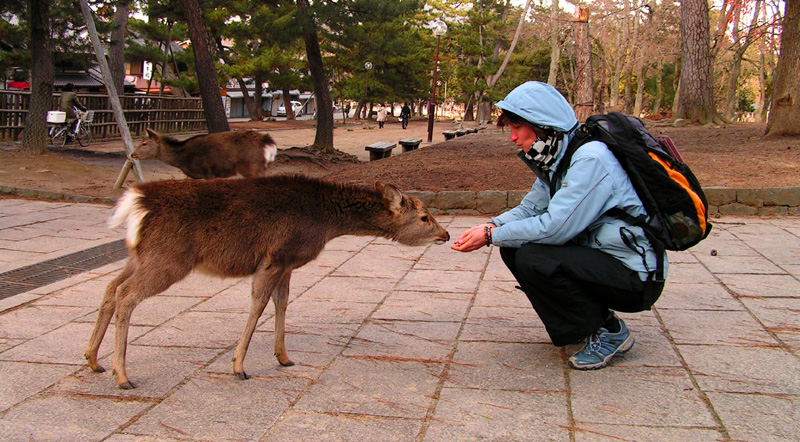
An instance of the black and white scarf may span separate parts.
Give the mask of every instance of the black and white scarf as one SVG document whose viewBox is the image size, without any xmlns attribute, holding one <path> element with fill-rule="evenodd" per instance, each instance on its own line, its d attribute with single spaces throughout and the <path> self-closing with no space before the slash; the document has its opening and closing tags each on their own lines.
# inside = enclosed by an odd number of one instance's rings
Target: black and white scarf
<svg viewBox="0 0 800 442">
<path fill-rule="evenodd" d="M 559 150 L 562 138 L 554 135 L 544 139 L 538 138 L 533 144 L 527 153 L 525 153 L 525 157 L 533 162 L 540 168 L 545 171 L 549 170 L 555 161 L 555 157 Z"/>
</svg>

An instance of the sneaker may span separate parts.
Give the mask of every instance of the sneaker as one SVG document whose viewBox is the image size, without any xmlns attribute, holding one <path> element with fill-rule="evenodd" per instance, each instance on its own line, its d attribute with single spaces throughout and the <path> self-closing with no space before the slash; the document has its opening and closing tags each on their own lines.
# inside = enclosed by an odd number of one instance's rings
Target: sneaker
<svg viewBox="0 0 800 442">
<path fill-rule="evenodd" d="M 582 370 L 590 370 L 604 368 L 612 358 L 616 356 L 620 356 L 632 348 L 635 341 L 623 321 L 619 319 L 621 330 L 617 333 L 611 333 L 606 328 L 601 328 L 589 337 L 585 346 L 579 351 L 572 355 L 568 361 L 569 366 L 575 369 Z"/>
</svg>

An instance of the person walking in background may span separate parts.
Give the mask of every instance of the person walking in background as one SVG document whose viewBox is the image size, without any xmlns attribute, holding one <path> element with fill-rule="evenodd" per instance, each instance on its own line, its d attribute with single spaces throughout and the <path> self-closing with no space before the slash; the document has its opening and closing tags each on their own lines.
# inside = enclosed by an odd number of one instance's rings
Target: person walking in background
<svg viewBox="0 0 800 442">
<path fill-rule="evenodd" d="M 344 109 L 345 113 L 345 117 L 349 119 L 351 107 L 350 103 L 347 103 Z"/>
<path fill-rule="evenodd" d="M 411 110 L 408 104 L 409 103 L 404 103 L 404 104 L 401 110 L 400 116 L 402 125 L 402 129 L 407 129 L 411 114 Z"/>
<path fill-rule="evenodd" d="M 503 110 L 496 123 L 500 127 L 510 127 L 510 139 L 522 150 L 518 155 L 538 177 L 530 191 L 518 206 L 480 225 L 468 229 L 455 242 L 451 249 L 468 252 L 493 244 L 499 246 L 501 256 L 541 319 L 554 345 L 563 346 L 585 341 L 584 347 L 569 358 L 568 364 L 575 369 L 587 370 L 605 367 L 613 357 L 627 352 L 634 344 L 634 339 L 623 321 L 613 311 L 634 312 L 649 310 L 663 289 L 663 282 L 648 281 L 648 272 L 657 266 L 656 252 L 641 229 L 606 213 L 611 209 L 620 209 L 634 218 L 647 214 L 627 174 L 608 147 L 600 141 L 588 142 L 575 152 L 569 164 L 559 164 L 579 125 L 572 108 L 563 96 L 552 86 L 538 82 L 526 82 L 513 90 L 495 106 Z M 666 252 L 664 258 L 666 278 Z"/>
<path fill-rule="evenodd" d="M 381 130 L 384 126 L 387 116 L 387 110 L 386 105 L 382 103 L 378 111 L 377 115 L 377 119 L 379 126 Z"/>
</svg>

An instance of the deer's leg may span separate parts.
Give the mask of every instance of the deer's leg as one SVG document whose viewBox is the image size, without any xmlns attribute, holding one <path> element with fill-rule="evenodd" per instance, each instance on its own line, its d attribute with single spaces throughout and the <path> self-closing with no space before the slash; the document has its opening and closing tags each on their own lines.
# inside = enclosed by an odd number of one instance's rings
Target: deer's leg
<svg viewBox="0 0 800 442">
<path fill-rule="evenodd" d="M 249 379 L 243 368 L 243 362 L 247 352 L 250 342 L 258 321 L 270 298 L 272 292 L 278 283 L 284 269 L 265 263 L 260 266 L 258 271 L 254 274 L 252 286 L 251 301 L 251 307 L 245 328 L 235 351 L 233 361 L 234 369 L 234 373 L 240 380 Z"/>
<path fill-rule="evenodd" d="M 274 344 L 274 353 L 279 362 L 282 366 L 291 366 L 295 364 L 289 359 L 285 344 L 285 315 L 288 302 L 290 279 L 291 273 L 287 272 L 281 279 L 273 293 L 273 301 L 276 313 L 275 319 Z"/>
<path fill-rule="evenodd" d="M 99 348 L 116 307 L 116 292 L 119 285 L 126 281 L 134 272 L 136 265 L 133 259 L 130 259 L 120 274 L 111 281 L 106 288 L 104 296 L 102 300 L 95 325 L 84 355 L 87 361 L 88 366 L 95 372 L 103 372 L 106 370 L 98 364 L 97 356 Z"/>
<path fill-rule="evenodd" d="M 165 268 L 162 264 L 158 265 L 144 266 L 139 267 L 133 276 L 119 286 L 117 292 L 116 301 L 115 334 L 115 346 L 112 367 L 115 379 L 119 387 L 123 389 L 131 389 L 135 387 L 128 378 L 126 372 L 126 354 L 128 331 L 131 315 L 134 309 L 142 300 L 162 292 L 185 277 L 191 271 L 191 267 L 181 267 Z"/>
<path fill-rule="evenodd" d="M 115 342 L 112 366 L 112 372 L 119 387 L 123 389 L 131 389 L 136 387 L 129 380 L 126 373 L 125 364 L 129 323 L 131 314 L 133 310 L 138 303 L 137 297 L 137 293 L 132 291 L 132 280 L 130 279 L 119 287 L 116 295 Z"/>
</svg>

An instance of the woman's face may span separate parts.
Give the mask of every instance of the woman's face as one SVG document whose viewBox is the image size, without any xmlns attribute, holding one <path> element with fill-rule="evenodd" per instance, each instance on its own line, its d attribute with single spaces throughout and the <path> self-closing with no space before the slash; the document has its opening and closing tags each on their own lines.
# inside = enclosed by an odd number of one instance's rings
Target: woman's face
<svg viewBox="0 0 800 442">
<path fill-rule="evenodd" d="M 511 134 L 510 135 L 510 140 L 516 144 L 520 148 L 527 153 L 532 145 L 539 138 L 545 137 L 545 133 L 526 124 L 511 124 L 510 127 Z"/>
</svg>

